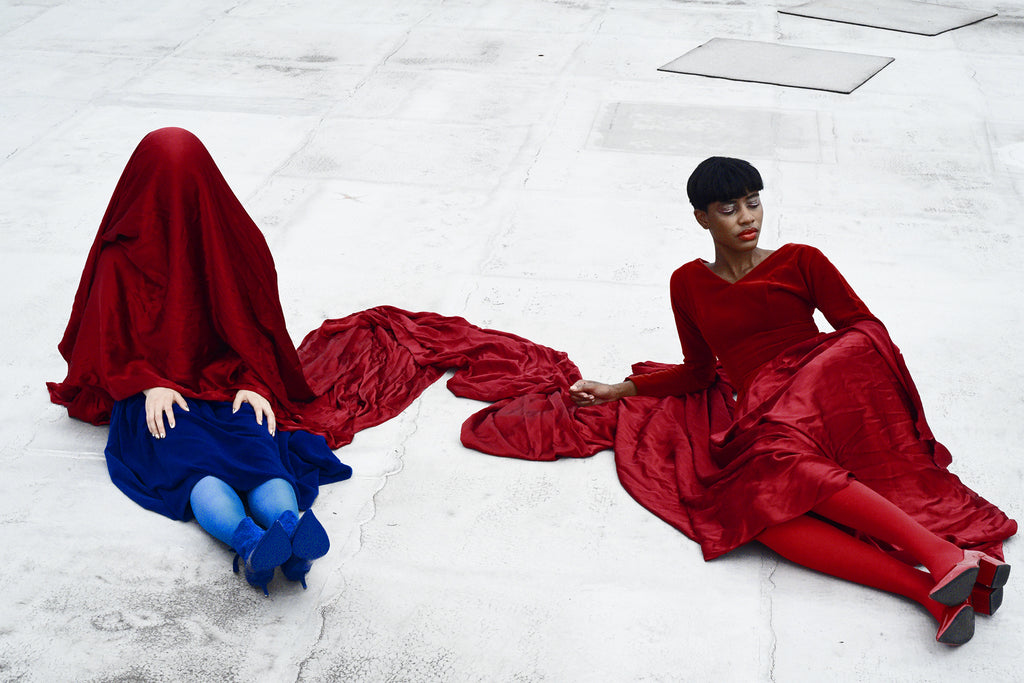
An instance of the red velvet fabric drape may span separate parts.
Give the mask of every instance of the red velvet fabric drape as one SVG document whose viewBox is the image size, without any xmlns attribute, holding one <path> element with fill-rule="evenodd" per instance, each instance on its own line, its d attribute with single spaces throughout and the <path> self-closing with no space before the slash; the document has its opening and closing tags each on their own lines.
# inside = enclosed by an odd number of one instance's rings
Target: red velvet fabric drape
<svg viewBox="0 0 1024 683">
<path fill-rule="evenodd" d="M 909 459 L 856 451 L 838 465 L 812 444 L 790 456 L 798 462 L 799 481 L 772 480 L 776 496 L 767 496 L 759 477 L 772 475 L 772 440 L 751 448 L 752 439 L 732 433 L 739 424 L 753 429 L 758 420 L 789 422 L 800 430 L 823 423 L 823 417 L 802 411 L 785 415 L 782 404 L 764 402 L 759 393 L 737 408 L 731 386 L 721 378 L 706 391 L 669 398 L 639 397 L 583 409 L 573 404 L 566 390 L 581 374 L 565 354 L 507 333 L 479 328 L 460 318 L 379 307 L 325 323 L 303 341 L 298 351 L 317 398 L 302 409 L 306 428 L 325 427 L 331 443 L 347 443 L 355 432 L 398 414 L 445 371 L 455 371 L 447 386 L 456 395 L 492 403 L 464 421 L 461 437 L 465 446 L 493 455 L 543 461 L 566 457 L 586 457 L 613 447 L 619 478 L 626 490 L 643 506 L 702 545 L 706 557 L 713 558 L 753 538 L 767 525 L 801 514 L 845 485 L 851 471 L 928 527 L 965 547 L 977 547 L 1001 557 L 1001 542 L 1016 532 L 1016 523 L 946 470 L 950 455 L 930 434 L 916 390 L 899 354 L 882 326 L 868 320 L 836 333 L 815 338 L 786 355 L 755 382 L 758 392 L 782 394 L 794 377 L 802 377 L 795 369 L 831 352 L 862 366 L 869 373 L 886 372 L 913 433 L 900 436 L 913 457 Z M 634 372 L 656 371 L 665 365 L 649 363 L 634 366 Z M 850 357 L 844 345 L 852 341 L 862 358 Z M 799 381 L 818 382 L 813 372 Z M 841 404 L 843 392 L 829 391 Z"/>
<path fill-rule="evenodd" d="M 189 397 L 211 400 L 232 400 L 237 389 L 250 388 L 268 397 L 277 411 L 287 414 L 292 404 L 313 398 L 287 330 L 279 300 L 275 267 L 263 236 L 234 195 L 202 143 L 183 129 L 165 128 L 146 135 L 133 153 L 118 183 L 90 250 L 60 350 L 70 367 L 64 382 L 48 384 L 52 401 L 67 407 L 71 416 L 94 423 L 107 423 L 113 403 L 153 386 L 169 386 Z"/>
<path fill-rule="evenodd" d="M 272 259 L 263 237 L 227 185 L 202 143 L 182 129 L 162 129 L 147 136 L 133 154 L 118 184 L 91 249 L 60 350 L 70 367 L 64 382 L 48 384 L 52 401 L 67 407 L 70 415 L 100 425 L 108 420 L 113 403 L 153 386 L 171 386 L 190 398 L 229 401 L 240 388 L 252 388 L 272 401 L 280 427 L 323 434 L 333 449 L 350 442 L 355 432 L 395 416 L 446 371 L 457 371 L 447 386 L 457 395 L 495 403 L 468 419 L 461 432 L 464 445 L 494 455 L 540 460 L 587 456 L 613 446 L 620 479 L 634 499 L 702 545 L 706 557 L 714 557 L 753 537 L 770 520 L 804 512 L 843 483 L 846 473 L 825 462 L 821 487 L 785 487 L 778 499 L 760 497 L 763 454 L 744 446 L 751 425 L 765 420 L 789 420 L 799 433 L 802 425 L 819 426 L 827 412 L 784 409 L 750 399 L 737 412 L 730 386 L 720 381 L 701 393 L 659 399 L 639 397 L 594 408 L 576 408 L 565 391 L 581 374 L 565 354 L 510 334 L 478 328 L 461 319 L 382 306 L 323 324 L 295 349 L 285 327 Z M 909 482 L 915 477 L 907 467 L 926 467 L 930 476 L 905 489 L 893 485 L 884 493 L 929 528 L 965 546 L 981 547 L 999 555 L 1001 541 L 1016 532 L 1016 524 L 946 471 L 949 455 L 930 435 L 912 382 L 883 328 L 860 325 L 811 341 L 788 364 L 753 382 L 750 395 L 767 396 L 784 390 L 804 357 L 851 334 L 863 335 L 875 349 L 862 360 L 888 369 L 906 406 L 922 458 L 908 466 L 853 460 L 842 465 L 860 476 Z M 726 480 L 755 498 L 716 495 Z M 792 460 L 812 464 L 800 481 L 814 481 L 814 456 Z"/>
</svg>

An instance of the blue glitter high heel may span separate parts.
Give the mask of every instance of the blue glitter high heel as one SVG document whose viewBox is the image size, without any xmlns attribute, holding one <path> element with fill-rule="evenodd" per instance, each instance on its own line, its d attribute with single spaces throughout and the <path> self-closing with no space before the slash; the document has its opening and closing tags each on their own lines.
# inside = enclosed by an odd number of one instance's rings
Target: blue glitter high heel
<svg viewBox="0 0 1024 683">
<path fill-rule="evenodd" d="M 239 571 L 239 559 L 243 559 L 246 579 L 249 584 L 262 589 L 265 595 L 269 596 L 268 585 L 273 578 L 275 568 L 290 558 L 291 546 L 286 532 L 279 522 L 275 522 L 270 529 L 264 531 L 251 519 L 247 517 L 238 526 L 232 536 L 231 546 L 237 551 L 232 565 L 235 573 Z"/>
<path fill-rule="evenodd" d="M 281 565 L 282 571 L 288 580 L 301 582 L 303 589 L 308 588 L 304 577 L 311 569 L 312 561 L 324 556 L 331 546 L 326 531 L 311 510 L 307 510 L 300 519 L 290 511 L 283 513 L 277 523 L 281 525 L 291 538 L 291 556 Z"/>
</svg>

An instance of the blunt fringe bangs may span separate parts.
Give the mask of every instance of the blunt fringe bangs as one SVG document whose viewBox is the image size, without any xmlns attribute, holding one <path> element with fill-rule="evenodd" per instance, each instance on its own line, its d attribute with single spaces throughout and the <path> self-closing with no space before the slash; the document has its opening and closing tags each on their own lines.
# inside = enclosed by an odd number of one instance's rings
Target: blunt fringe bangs
<svg viewBox="0 0 1024 683">
<path fill-rule="evenodd" d="M 763 189 L 763 183 L 760 173 L 748 162 L 740 159 L 725 157 L 711 157 L 699 163 L 692 173 L 687 183 L 687 196 L 694 209 L 705 211 L 710 203 L 732 200 Z"/>
</svg>

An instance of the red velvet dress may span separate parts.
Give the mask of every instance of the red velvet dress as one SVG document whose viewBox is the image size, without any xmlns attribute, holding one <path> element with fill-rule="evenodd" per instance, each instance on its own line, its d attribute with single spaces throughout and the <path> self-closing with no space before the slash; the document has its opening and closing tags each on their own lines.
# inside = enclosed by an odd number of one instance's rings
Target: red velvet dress
<svg viewBox="0 0 1024 683">
<path fill-rule="evenodd" d="M 710 438 L 710 455 L 718 469 L 701 476 L 701 487 L 684 501 L 695 525 L 703 530 L 701 541 L 706 557 L 714 557 L 752 539 L 764 529 L 802 514 L 847 485 L 852 476 L 889 498 L 931 528 L 970 527 L 977 496 L 946 469 L 951 457 L 929 432 L 918 397 L 901 358 L 882 327 L 834 267 L 816 248 L 789 243 L 773 253 L 740 280 L 732 284 L 717 276 L 700 259 L 680 267 L 671 278 L 671 299 L 686 363 L 665 370 L 631 377 L 641 395 L 670 396 L 703 390 L 714 381 L 716 357 L 739 392 L 732 424 Z M 819 332 L 811 315 L 817 307 L 838 332 L 827 335 Z"/>
</svg>

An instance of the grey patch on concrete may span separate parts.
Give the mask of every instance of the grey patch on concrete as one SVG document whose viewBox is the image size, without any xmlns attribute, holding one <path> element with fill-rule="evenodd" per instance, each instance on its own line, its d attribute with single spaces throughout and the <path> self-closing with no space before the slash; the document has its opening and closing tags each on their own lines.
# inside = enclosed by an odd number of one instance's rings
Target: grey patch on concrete
<svg viewBox="0 0 1024 683">
<path fill-rule="evenodd" d="M 328 174 L 338 169 L 339 165 L 334 159 L 325 155 L 312 154 L 302 157 L 296 160 L 296 164 L 302 173 L 317 173 Z"/>
<path fill-rule="evenodd" d="M 795 7 L 780 9 L 779 13 L 929 36 L 933 36 L 982 21 L 998 15 L 993 12 L 965 9 L 911 0 L 816 0 Z"/>
<path fill-rule="evenodd" d="M 299 61 L 313 63 L 327 63 L 337 61 L 337 58 L 330 56 L 318 54 L 314 54 L 310 55 L 305 55 L 299 58 Z"/>
<path fill-rule="evenodd" d="M 286 74 L 292 76 L 313 73 L 319 73 L 321 69 L 306 67 L 294 67 L 285 65 L 267 64 L 258 64 L 255 69 L 262 71 L 273 71 Z"/>
<path fill-rule="evenodd" d="M 597 118 L 590 136 L 594 146 L 621 151 L 677 155 L 704 158 L 711 149 L 721 154 L 734 154 L 747 158 L 775 158 L 785 161 L 835 163 L 835 153 L 832 132 L 834 123 L 830 113 L 822 111 L 769 109 L 617 102 L 605 106 Z M 726 147 L 737 139 L 737 131 L 742 131 L 743 149 L 730 152 Z"/>
<path fill-rule="evenodd" d="M 1017 122 L 998 121 L 988 123 L 986 134 L 994 153 L 994 157 L 1006 172 L 1012 175 L 1024 173 L 1024 125 Z"/>
<path fill-rule="evenodd" d="M 94 667 L 102 672 L 82 680 L 102 681 L 239 680 L 247 665 L 244 643 L 256 633 L 272 638 L 266 630 L 276 621 L 270 614 L 272 602 L 232 573 L 229 565 L 220 579 L 207 583 L 196 583 L 180 579 L 163 583 L 126 580 L 96 589 L 96 585 L 65 586 L 41 602 L 40 612 L 58 620 L 70 610 L 82 615 L 95 634 L 88 639 L 94 643 L 104 643 L 96 651 L 109 655 Z M 124 653 L 114 665 L 109 657 L 112 649 Z"/>
<path fill-rule="evenodd" d="M 788 46 L 765 42 L 720 38 L 715 38 L 659 68 L 663 71 L 704 76 L 738 81 L 763 83 L 846 94 L 850 94 L 894 60 L 890 57 Z"/>
</svg>

